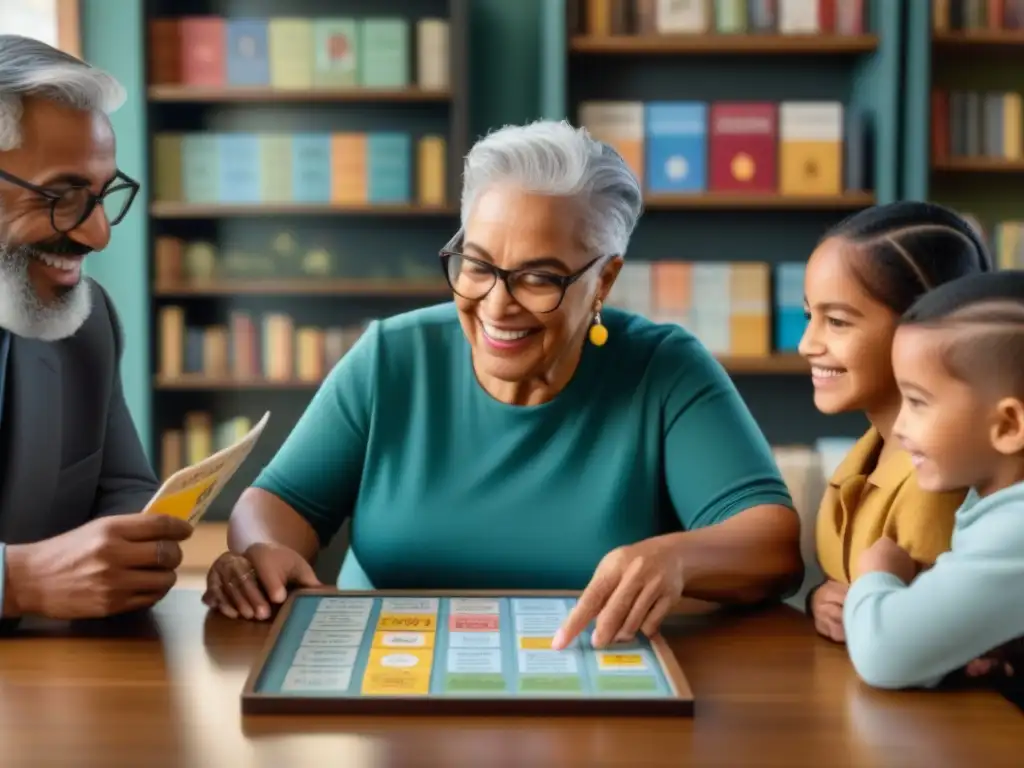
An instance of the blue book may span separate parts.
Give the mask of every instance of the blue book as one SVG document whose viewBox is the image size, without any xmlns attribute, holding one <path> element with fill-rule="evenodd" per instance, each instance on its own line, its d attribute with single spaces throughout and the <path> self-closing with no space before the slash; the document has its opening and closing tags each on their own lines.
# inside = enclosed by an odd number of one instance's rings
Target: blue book
<svg viewBox="0 0 1024 768">
<path fill-rule="evenodd" d="M 219 181 L 218 160 L 219 148 L 218 135 L 214 133 L 188 133 L 182 138 L 182 182 L 184 201 L 190 203 L 216 203 L 219 198 Z"/>
<path fill-rule="evenodd" d="M 796 352 L 806 326 L 806 320 L 803 306 L 805 262 L 789 262 L 776 265 L 775 286 L 774 348 L 778 352 Z"/>
<path fill-rule="evenodd" d="M 301 133 L 292 136 L 292 197 L 295 202 L 316 203 L 328 203 L 331 199 L 331 134 Z"/>
<path fill-rule="evenodd" d="M 645 105 L 646 167 L 647 189 L 653 193 L 693 193 L 705 191 L 707 185 L 707 138 L 708 108 L 705 102 L 652 102 Z"/>
<path fill-rule="evenodd" d="M 202 328 L 194 328 L 186 328 L 185 347 L 183 365 L 184 373 L 197 374 L 202 373 L 204 368 L 204 332 Z"/>
<path fill-rule="evenodd" d="M 227 133 L 219 135 L 219 202 L 231 204 L 259 203 L 261 201 L 260 146 L 259 135 L 254 133 Z"/>
<path fill-rule="evenodd" d="M 227 19 L 226 24 L 226 61 L 227 81 L 230 86 L 268 86 L 270 81 L 268 37 L 268 22 L 263 19 Z"/>
<path fill-rule="evenodd" d="M 368 200 L 371 204 L 378 203 L 409 203 L 411 198 L 412 156 L 412 143 L 409 134 L 394 132 L 376 132 L 368 134 Z"/>
</svg>

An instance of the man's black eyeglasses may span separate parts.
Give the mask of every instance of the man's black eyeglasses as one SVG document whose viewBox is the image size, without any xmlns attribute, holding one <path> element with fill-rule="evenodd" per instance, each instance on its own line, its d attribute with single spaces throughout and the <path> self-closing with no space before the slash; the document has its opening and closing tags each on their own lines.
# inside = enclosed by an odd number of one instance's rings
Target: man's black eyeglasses
<svg viewBox="0 0 1024 768">
<path fill-rule="evenodd" d="M 447 280 L 454 293 L 469 300 L 481 300 L 487 296 L 500 279 L 516 302 L 529 311 L 539 314 L 552 312 L 559 308 L 569 287 L 576 282 L 602 258 L 598 256 L 573 274 L 561 275 L 535 268 L 503 269 L 489 262 L 446 249 L 439 252 L 441 263 Z"/>
<path fill-rule="evenodd" d="M 58 233 L 65 234 L 75 229 L 87 220 L 98 204 L 102 205 L 111 226 L 116 225 L 122 221 L 130 208 L 140 188 L 140 184 L 118 170 L 115 176 L 98 195 L 92 193 L 85 185 L 73 185 L 61 191 L 57 191 L 38 186 L 0 169 L 0 178 L 10 183 L 39 195 L 49 201 L 51 224 Z"/>
</svg>

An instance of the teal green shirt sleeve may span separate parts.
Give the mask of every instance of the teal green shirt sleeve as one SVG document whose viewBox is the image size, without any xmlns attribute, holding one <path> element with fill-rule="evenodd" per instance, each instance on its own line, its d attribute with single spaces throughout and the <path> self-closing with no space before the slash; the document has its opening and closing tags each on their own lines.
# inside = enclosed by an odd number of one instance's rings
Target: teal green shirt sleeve
<svg viewBox="0 0 1024 768">
<path fill-rule="evenodd" d="M 293 508 L 310 523 L 322 545 L 326 545 L 352 513 L 359 490 L 374 403 L 379 341 L 379 325 L 375 320 L 332 370 L 287 438 L 270 463 L 262 470 L 253 485 L 277 496 Z"/>
<path fill-rule="evenodd" d="M 932 568 L 920 574 L 909 586 L 890 573 L 872 572 L 857 579 L 850 588 L 844 606 L 844 625 L 849 656 L 859 676 L 870 686 L 889 689 L 932 687 L 971 661 L 1024 634 L 1024 536 L 1020 523 L 1024 509 L 1024 498 L 1007 504 L 993 495 L 994 504 L 987 499 L 966 513 L 961 508 L 950 551 L 941 555 Z"/>
<path fill-rule="evenodd" d="M 793 503 L 768 443 L 725 370 L 693 337 L 666 341 L 657 364 L 671 383 L 664 404 L 664 473 L 670 498 L 683 526 L 689 530 L 716 524 L 752 506 L 775 504 L 793 508 Z"/>
</svg>

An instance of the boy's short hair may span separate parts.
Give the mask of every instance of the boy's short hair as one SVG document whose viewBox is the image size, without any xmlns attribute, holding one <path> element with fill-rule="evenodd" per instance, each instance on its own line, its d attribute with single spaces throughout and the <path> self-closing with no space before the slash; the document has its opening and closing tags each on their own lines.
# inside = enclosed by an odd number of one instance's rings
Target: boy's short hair
<svg viewBox="0 0 1024 768">
<path fill-rule="evenodd" d="M 922 296 L 901 318 L 900 325 L 925 327 L 950 331 L 943 345 L 943 361 L 950 373 L 957 378 L 971 384 L 997 384 L 1001 389 L 1008 387 L 1014 395 L 1024 397 L 1024 270 L 1004 270 L 963 277 L 940 286 Z"/>
</svg>

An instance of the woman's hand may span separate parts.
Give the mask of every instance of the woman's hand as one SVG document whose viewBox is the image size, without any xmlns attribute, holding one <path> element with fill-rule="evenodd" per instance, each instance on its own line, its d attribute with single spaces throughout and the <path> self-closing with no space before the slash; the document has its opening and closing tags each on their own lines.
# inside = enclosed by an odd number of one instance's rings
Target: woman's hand
<svg viewBox="0 0 1024 768">
<path fill-rule="evenodd" d="M 816 631 L 823 636 L 839 643 L 845 642 L 845 635 L 843 621 L 843 608 L 848 590 L 847 585 L 835 581 L 829 580 L 816 589 L 812 595 L 810 608 Z"/>
<path fill-rule="evenodd" d="M 580 597 L 577 604 L 555 636 L 551 647 L 557 650 L 567 647 L 578 634 L 596 618 L 596 626 L 591 640 L 595 647 L 631 640 L 639 630 L 649 637 L 656 635 L 663 620 L 682 595 L 683 587 L 682 567 L 677 549 L 669 537 L 655 537 L 627 546 L 617 548 L 603 558 L 589 584 Z"/>
<path fill-rule="evenodd" d="M 282 604 L 287 596 L 287 586 L 294 583 L 307 587 L 322 586 L 309 563 L 297 552 L 289 548 L 271 544 L 254 544 L 242 556 L 227 551 L 217 559 L 209 571 L 207 589 L 202 598 L 205 604 L 216 609 L 229 618 L 239 618 L 265 620 L 271 616 L 270 603 Z"/>
</svg>

